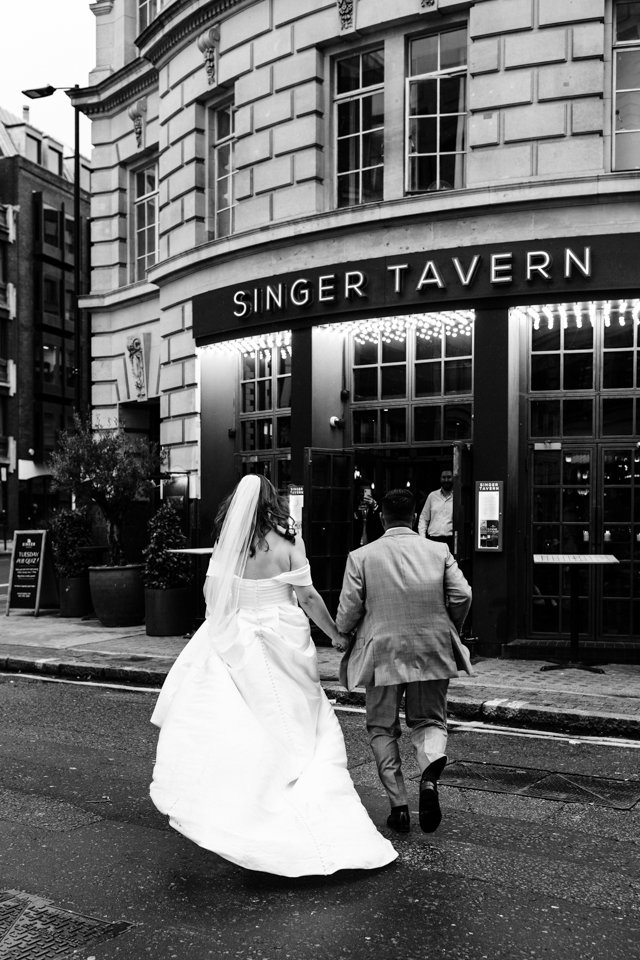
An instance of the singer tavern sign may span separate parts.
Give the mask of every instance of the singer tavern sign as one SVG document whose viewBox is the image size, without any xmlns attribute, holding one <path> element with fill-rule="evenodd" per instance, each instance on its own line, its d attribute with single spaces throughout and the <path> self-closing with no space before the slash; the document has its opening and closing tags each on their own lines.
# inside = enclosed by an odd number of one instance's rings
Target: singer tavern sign
<svg viewBox="0 0 640 960">
<path fill-rule="evenodd" d="M 637 236 L 621 238 L 615 235 L 573 239 L 569 243 L 556 240 L 496 245 L 492 248 L 467 247 L 313 267 L 299 272 L 258 279 L 214 290 L 194 298 L 194 333 L 199 343 L 213 342 L 277 327 L 311 322 L 326 322 L 345 314 L 373 315 L 420 310 L 432 310 L 447 306 L 487 306 L 507 298 L 508 303 L 584 299 L 602 289 L 638 291 L 640 287 L 640 253 Z"/>
</svg>

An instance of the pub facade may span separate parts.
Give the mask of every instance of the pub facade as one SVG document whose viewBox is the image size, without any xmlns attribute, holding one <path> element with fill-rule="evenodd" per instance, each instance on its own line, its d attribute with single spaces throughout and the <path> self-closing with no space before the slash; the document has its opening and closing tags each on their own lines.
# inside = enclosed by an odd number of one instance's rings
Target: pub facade
<svg viewBox="0 0 640 960">
<path fill-rule="evenodd" d="M 454 469 L 455 552 L 474 588 L 472 628 L 480 654 L 536 657 L 567 654 L 570 628 L 569 572 L 563 565 L 533 563 L 537 554 L 612 554 L 619 563 L 580 569 L 580 643 L 584 657 L 626 661 L 640 658 L 640 371 L 639 342 L 640 2 L 555 0 L 399 0 L 391 9 L 375 0 L 332 2 L 176 0 L 166 3 L 98 2 L 98 62 L 89 86 L 75 96 L 94 124 L 93 282 L 85 302 L 93 317 L 93 408 L 96 422 L 123 421 L 150 432 L 157 423 L 170 470 L 190 501 L 194 535 L 205 545 L 217 503 L 245 471 L 264 472 L 286 494 L 300 518 L 316 584 L 335 611 L 346 553 L 358 543 L 357 500 L 365 485 L 377 496 L 392 486 L 410 486 L 422 502 L 446 466 Z"/>
</svg>

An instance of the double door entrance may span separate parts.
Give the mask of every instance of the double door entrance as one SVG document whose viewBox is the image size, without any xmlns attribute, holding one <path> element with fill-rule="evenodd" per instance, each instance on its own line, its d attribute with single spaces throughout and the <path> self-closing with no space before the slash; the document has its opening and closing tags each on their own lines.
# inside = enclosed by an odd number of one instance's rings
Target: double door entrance
<svg viewBox="0 0 640 960">
<path fill-rule="evenodd" d="M 469 555 L 470 489 L 469 451 L 466 444 L 449 444 L 431 448 L 399 448 L 337 452 L 311 448 L 306 449 L 303 529 L 315 585 L 322 595 L 330 611 L 336 612 L 347 554 L 363 542 L 363 516 L 359 508 L 366 490 L 377 503 L 388 489 L 410 487 L 416 497 L 419 512 L 429 492 L 439 487 L 442 469 L 454 471 L 454 525 L 459 559 L 464 570 L 464 558 Z M 370 541 L 383 534 L 378 511 L 371 511 L 366 521 L 366 540 Z"/>
<path fill-rule="evenodd" d="M 530 505 L 532 553 L 612 554 L 620 563 L 602 567 L 586 566 L 580 568 L 580 633 L 584 639 L 629 641 L 640 636 L 640 449 L 633 444 L 534 444 L 530 461 L 531 494 Z M 569 569 L 550 565 L 534 565 L 530 562 L 528 581 L 529 603 L 527 632 L 535 636 L 544 634 L 569 636 Z"/>
</svg>

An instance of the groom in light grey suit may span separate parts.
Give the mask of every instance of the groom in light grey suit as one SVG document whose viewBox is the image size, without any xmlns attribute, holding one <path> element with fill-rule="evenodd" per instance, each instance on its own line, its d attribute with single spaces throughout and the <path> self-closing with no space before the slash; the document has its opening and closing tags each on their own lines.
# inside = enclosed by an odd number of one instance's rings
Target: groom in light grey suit
<svg viewBox="0 0 640 960">
<path fill-rule="evenodd" d="M 446 702 L 449 679 L 458 675 L 458 666 L 471 672 L 466 648 L 462 647 L 458 634 L 471 603 L 471 590 L 446 544 L 425 540 L 411 529 L 415 514 L 415 498 L 408 489 L 391 490 L 381 501 L 384 536 L 348 555 L 336 621 L 339 632 L 349 635 L 355 628 L 356 636 L 341 666 L 341 682 L 350 689 L 360 684 L 366 685 L 366 724 L 379 775 L 392 807 L 387 824 L 402 834 L 410 830 L 410 817 L 398 745 L 401 733 L 399 714 L 401 699 L 405 695 L 405 717 L 421 775 L 419 813 L 420 825 L 425 832 L 433 832 L 442 820 L 436 784 L 446 763 Z"/>
</svg>

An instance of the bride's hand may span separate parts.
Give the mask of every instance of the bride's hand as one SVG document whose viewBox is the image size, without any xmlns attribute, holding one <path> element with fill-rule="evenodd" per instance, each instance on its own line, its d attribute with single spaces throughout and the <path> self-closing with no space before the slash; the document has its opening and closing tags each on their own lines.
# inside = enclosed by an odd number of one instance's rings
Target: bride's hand
<svg viewBox="0 0 640 960">
<path fill-rule="evenodd" d="M 349 641 L 348 637 L 340 633 L 336 633 L 336 636 L 332 640 L 332 646 L 336 648 L 338 651 L 343 652 L 347 649 Z"/>
</svg>

